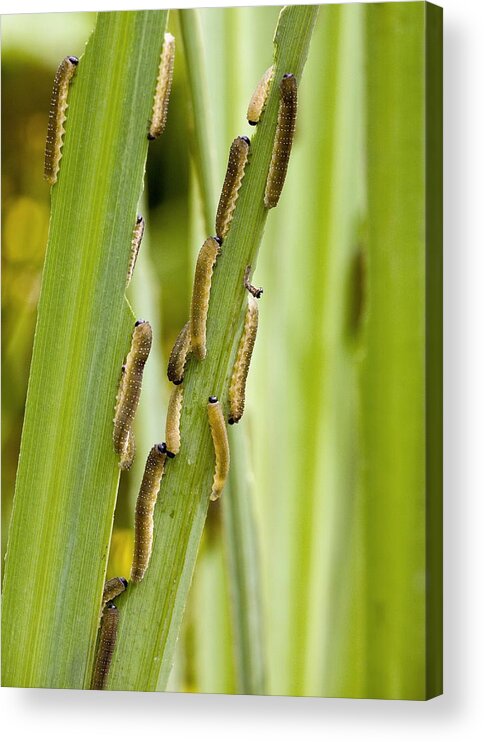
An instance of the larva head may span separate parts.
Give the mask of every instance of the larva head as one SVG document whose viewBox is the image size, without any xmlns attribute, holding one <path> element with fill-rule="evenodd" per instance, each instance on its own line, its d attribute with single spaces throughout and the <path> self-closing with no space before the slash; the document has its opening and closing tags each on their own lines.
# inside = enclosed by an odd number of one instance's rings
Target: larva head
<svg viewBox="0 0 484 742">
<path fill-rule="evenodd" d="M 69 56 L 68 58 L 69 62 L 75 66 L 77 66 L 79 62 L 79 60 L 77 57 L 73 56 Z"/>
<path fill-rule="evenodd" d="M 252 121 L 250 120 L 248 121 L 249 125 L 254 126 L 255 126 L 259 123 L 256 121 Z"/>
<path fill-rule="evenodd" d="M 229 417 L 231 418 L 228 418 L 228 423 L 229 425 L 233 425 L 235 423 L 235 419 L 233 417 Z"/>
<path fill-rule="evenodd" d="M 137 215 L 136 224 L 140 224 L 143 220 L 143 216 L 139 214 Z"/>
<path fill-rule="evenodd" d="M 218 402 L 218 398 L 215 396 L 211 396 L 208 398 L 208 402 L 211 404 L 216 404 Z"/>
<path fill-rule="evenodd" d="M 284 101 L 289 101 L 294 99 L 297 95 L 297 83 L 296 78 L 292 73 L 288 73 L 283 75 L 280 85 L 281 95 Z"/>
<path fill-rule="evenodd" d="M 217 236 L 214 236 L 213 238 L 217 243 L 220 246 L 222 246 L 223 242 L 223 239 Z"/>
<path fill-rule="evenodd" d="M 128 586 L 128 582 L 125 577 L 121 577 L 120 580 L 124 586 L 124 587 L 126 590 Z"/>
<path fill-rule="evenodd" d="M 165 441 L 156 445 L 156 449 L 158 454 L 167 454 L 167 449 Z"/>
<path fill-rule="evenodd" d="M 243 141 L 250 147 L 250 141 L 249 137 L 245 136 L 241 136 L 240 139 Z M 251 123 L 250 121 L 249 123 Z"/>
<path fill-rule="evenodd" d="M 174 452 L 170 451 L 167 448 L 166 453 L 167 457 L 171 459 L 175 458 L 176 454 Z"/>
<path fill-rule="evenodd" d="M 106 603 L 105 610 L 110 613 L 117 613 L 117 609 L 118 610 L 115 604 L 111 601 L 110 601 Z"/>
<path fill-rule="evenodd" d="M 135 323 L 135 327 L 133 337 L 136 337 L 139 342 L 148 344 L 150 347 L 152 338 L 152 329 L 150 324 L 148 321 L 140 320 Z"/>
</svg>

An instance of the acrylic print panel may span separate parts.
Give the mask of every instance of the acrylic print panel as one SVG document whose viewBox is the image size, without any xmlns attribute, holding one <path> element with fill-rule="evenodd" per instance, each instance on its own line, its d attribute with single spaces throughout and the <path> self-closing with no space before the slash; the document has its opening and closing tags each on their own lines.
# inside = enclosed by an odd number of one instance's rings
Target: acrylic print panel
<svg viewBox="0 0 484 742">
<path fill-rule="evenodd" d="M 124 12 L 15 16 L 2 18 L 3 236 L 3 600 L 2 665 L 4 686 L 422 699 L 441 693 L 441 247 L 441 9 L 425 2 L 392 3 Z M 80 60 L 60 94 L 66 121 L 56 120 L 58 173 L 51 188 L 42 173 L 52 84 L 59 63 L 69 55 Z M 125 439 L 134 464 L 122 472 L 113 445 L 113 420 L 119 384 L 128 394 L 141 393 Z M 152 325 L 152 347 L 143 372 L 125 369 L 136 320 Z M 131 581 L 135 521 L 145 569 L 139 581 Z M 211 259 L 195 273 L 198 251 L 210 236 Z M 204 336 L 205 357 L 192 351 L 195 324 Z M 271 66 L 255 108 L 246 112 L 257 84 Z M 155 114 L 167 126 L 153 142 L 149 138 Z M 147 224 L 141 245 L 135 233 L 139 213 Z M 167 405 L 174 389 L 168 428 L 168 447 L 164 439 Z M 255 325 L 245 312 L 257 305 Z"/>
</svg>

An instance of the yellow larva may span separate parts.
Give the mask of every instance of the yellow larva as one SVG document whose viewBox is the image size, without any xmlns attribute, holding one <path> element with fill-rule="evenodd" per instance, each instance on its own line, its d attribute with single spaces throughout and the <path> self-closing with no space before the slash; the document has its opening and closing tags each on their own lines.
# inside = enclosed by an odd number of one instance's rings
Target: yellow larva
<svg viewBox="0 0 484 742">
<path fill-rule="evenodd" d="M 153 532 L 153 514 L 160 486 L 167 454 L 166 443 L 161 443 L 153 446 L 148 455 L 135 509 L 135 537 L 133 559 L 131 571 L 131 581 L 138 582 L 142 580 L 148 566 L 152 550 Z"/>
<path fill-rule="evenodd" d="M 247 119 L 249 124 L 253 126 L 257 125 L 263 112 L 268 95 L 274 72 L 274 66 L 272 66 L 267 69 L 258 83 L 250 101 L 247 112 Z"/>
<path fill-rule="evenodd" d="M 56 181 L 62 155 L 63 136 L 65 132 L 64 125 L 66 118 L 67 101 L 70 82 L 76 71 L 79 60 L 73 56 L 68 56 L 62 61 L 57 70 L 54 80 L 49 115 L 47 136 L 45 150 L 44 177 L 52 186 Z"/>
<path fill-rule="evenodd" d="M 126 287 L 128 286 L 131 280 L 135 266 L 144 232 L 145 224 L 143 217 L 138 214 L 132 237 L 129 263 L 126 282 Z"/>
<path fill-rule="evenodd" d="M 248 265 L 245 272 L 244 277 L 244 286 L 249 293 L 254 297 L 258 299 L 262 296 L 263 292 L 263 288 L 261 287 L 257 288 L 250 283 L 251 270 L 251 266 Z"/>
<path fill-rule="evenodd" d="M 211 431 L 215 454 L 215 471 L 210 499 L 213 501 L 219 499 L 228 476 L 230 463 L 230 456 L 228 439 L 226 427 L 222 409 L 216 396 L 209 397 L 207 409 L 208 413 L 208 418 Z"/>
<path fill-rule="evenodd" d="M 280 84 L 280 101 L 277 126 L 268 176 L 265 189 L 264 204 L 266 208 L 272 208 L 276 206 L 282 191 L 286 175 L 294 135 L 297 111 L 297 84 L 295 76 L 291 74 L 284 74 Z"/>
<path fill-rule="evenodd" d="M 228 421 L 229 424 L 238 423 L 242 416 L 244 411 L 245 401 L 245 391 L 247 378 L 258 327 L 258 306 L 257 302 L 253 296 L 249 295 L 243 330 L 240 340 L 235 361 L 228 394 L 229 400 L 230 415 Z"/>
<path fill-rule="evenodd" d="M 183 399 L 183 386 L 177 386 L 173 391 L 169 399 L 166 421 L 166 433 L 165 433 L 167 449 L 175 455 L 179 453 L 181 443 L 180 430 L 180 422 Z"/>
<path fill-rule="evenodd" d="M 120 465 L 124 470 L 131 465 L 134 454 L 134 437 L 132 431 L 132 422 L 137 409 L 140 397 L 143 373 L 144 367 L 151 348 L 152 338 L 152 332 L 150 324 L 143 319 L 135 323 L 132 339 L 132 344 L 125 363 L 123 367 L 121 380 L 116 401 L 113 436 L 114 449 L 120 456 Z"/>
<path fill-rule="evenodd" d="M 123 577 L 115 577 L 105 582 L 102 599 L 103 604 L 111 601 L 127 589 L 128 585 L 127 580 Z"/>
<path fill-rule="evenodd" d="M 95 660 L 91 685 L 91 689 L 96 690 L 104 690 L 107 680 L 116 641 L 119 617 L 119 613 L 114 603 L 108 602 L 103 613 L 101 624 L 98 648 Z"/>
<path fill-rule="evenodd" d="M 196 266 L 192 297 L 190 322 L 191 338 L 191 350 L 200 361 L 206 357 L 206 327 L 213 267 L 220 250 L 221 240 L 217 237 L 208 237 L 202 246 L 199 253 Z"/>
<path fill-rule="evenodd" d="M 186 361 L 187 356 L 191 348 L 191 342 L 190 321 L 188 321 L 181 330 L 176 340 L 170 355 L 167 371 L 168 379 L 176 385 L 181 384 L 183 380 Z"/>
<path fill-rule="evenodd" d="M 227 169 L 218 206 L 216 218 L 216 234 L 221 240 L 225 239 L 230 227 L 245 169 L 250 147 L 250 141 L 248 137 L 242 136 L 235 139 L 232 143 L 229 154 Z"/>
<path fill-rule="evenodd" d="M 153 140 L 162 134 L 165 128 L 169 101 L 172 83 L 174 67 L 175 49 L 175 38 L 170 33 L 166 33 L 164 37 L 164 43 L 161 55 L 153 107 L 151 123 L 148 135 L 148 139 Z"/>
</svg>

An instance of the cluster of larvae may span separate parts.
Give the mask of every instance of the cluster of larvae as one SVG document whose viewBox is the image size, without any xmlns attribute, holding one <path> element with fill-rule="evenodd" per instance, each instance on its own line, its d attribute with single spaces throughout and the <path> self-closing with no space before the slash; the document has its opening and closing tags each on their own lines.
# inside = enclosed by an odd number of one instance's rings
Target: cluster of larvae
<svg viewBox="0 0 484 742">
<path fill-rule="evenodd" d="M 134 550 L 130 578 L 132 582 L 141 582 L 148 568 L 153 544 L 153 516 L 166 461 L 179 453 L 181 446 L 180 424 L 183 401 L 183 381 L 187 359 L 191 353 L 200 362 L 207 357 L 207 320 L 213 270 L 231 225 L 250 152 L 250 139 L 240 135 L 232 143 L 215 222 L 215 236 L 207 237 L 200 250 L 196 265 L 189 320 L 185 324 L 175 342 L 169 360 L 167 374 L 174 387 L 169 401 L 164 442 L 154 444 L 148 455 L 135 509 Z M 115 408 L 113 442 L 122 469 L 130 469 L 136 450 L 133 429 L 133 422 L 139 402 L 144 368 L 150 352 L 152 341 L 152 330 L 148 321 L 138 320 L 133 329 L 130 349 L 122 368 Z M 285 179 L 294 133 L 297 108 L 297 83 L 293 74 L 284 74 L 280 82 L 280 96 L 277 126 L 264 197 L 265 208 L 272 208 L 277 205 Z M 250 284 L 251 268 L 248 264 L 244 276 L 244 285 L 248 293 L 244 324 L 237 351 L 228 391 L 228 424 L 239 423 L 244 411 L 246 383 L 258 325 L 258 302 L 263 290 Z M 58 68 L 53 89 L 46 146 L 44 175 L 52 186 L 56 181 L 60 166 L 69 86 L 78 65 L 77 57 L 66 57 Z M 126 578 L 114 578 L 105 583 L 102 602 L 103 608 L 91 688 L 100 690 L 105 689 L 116 640 L 119 616 L 114 599 L 128 587 Z M 217 396 L 209 395 L 207 403 L 207 415 L 215 452 L 215 468 L 210 499 L 215 501 L 220 497 L 229 473 L 230 455 L 223 407 Z M 171 34 L 165 34 L 148 134 L 150 140 L 157 138 L 165 129 L 174 66 L 175 40 Z M 250 126 L 260 122 L 274 77 L 275 70 L 273 65 L 264 73 L 250 101 L 247 116 Z M 134 270 L 144 230 L 144 220 L 139 214 L 133 230 L 126 282 L 128 287 Z"/>
</svg>

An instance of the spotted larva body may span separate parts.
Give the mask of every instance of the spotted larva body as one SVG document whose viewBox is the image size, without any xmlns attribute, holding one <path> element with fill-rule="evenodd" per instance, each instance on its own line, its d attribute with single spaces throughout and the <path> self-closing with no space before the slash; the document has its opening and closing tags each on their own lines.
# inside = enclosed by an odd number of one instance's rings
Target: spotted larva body
<svg viewBox="0 0 484 742">
<path fill-rule="evenodd" d="M 120 465 L 124 470 L 131 465 L 134 454 L 134 436 L 132 430 L 132 424 L 139 403 L 144 367 L 151 348 L 152 338 L 152 331 L 149 322 L 141 320 L 136 322 L 133 333 L 131 347 L 124 365 L 116 402 L 113 436 L 114 449 L 120 456 Z"/>
<path fill-rule="evenodd" d="M 171 352 L 168 364 L 167 373 L 168 379 L 176 385 L 182 384 L 184 376 L 184 372 L 187 356 L 191 349 L 191 342 L 190 321 L 188 321 L 181 330 L 175 342 Z"/>
<path fill-rule="evenodd" d="M 257 334 L 259 313 L 257 300 L 249 294 L 243 329 L 238 348 L 234 365 L 228 394 L 230 414 L 228 420 L 229 424 L 238 423 L 242 416 L 244 411 L 245 401 L 245 388 L 253 350 Z"/>
<path fill-rule="evenodd" d="M 115 577 L 105 582 L 102 599 L 103 604 L 111 601 L 127 589 L 128 585 L 127 580 L 123 577 Z"/>
<path fill-rule="evenodd" d="M 91 689 L 96 690 L 104 690 L 107 680 L 116 641 L 119 618 L 119 611 L 113 603 L 108 602 L 104 610 L 101 622 L 99 641 L 93 672 L 91 685 Z"/>
<path fill-rule="evenodd" d="M 183 386 L 177 386 L 173 390 L 169 400 L 166 421 L 166 433 L 165 433 L 167 449 L 174 454 L 178 454 L 181 446 L 180 423 L 183 400 Z"/>
<path fill-rule="evenodd" d="M 175 39 L 172 34 L 166 33 L 164 37 L 164 42 L 161 55 L 155 94 L 151 121 L 148 135 L 148 139 L 153 140 L 161 135 L 165 129 L 167 117 L 168 107 L 172 84 L 174 67 L 175 51 Z"/>
<path fill-rule="evenodd" d="M 67 102 L 70 83 L 76 71 L 79 60 L 73 56 L 67 56 L 60 64 L 55 75 L 51 99 L 45 150 L 44 171 L 44 177 L 51 185 L 55 184 L 59 170 L 62 155 L 63 137 L 65 132 L 64 125 L 66 118 Z"/>
<path fill-rule="evenodd" d="M 267 209 L 277 206 L 281 194 L 285 179 L 294 136 L 297 111 L 297 82 L 295 76 L 291 74 L 284 74 L 280 84 L 280 99 L 277 125 L 271 160 L 265 191 L 264 204 Z"/>
<path fill-rule="evenodd" d="M 191 338 L 191 350 L 200 361 L 206 357 L 206 328 L 213 268 L 220 250 L 220 239 L 216 237 L 209 237 L 203 244 L 198 256 L 195 272 L 191 306 L 190 324 Z"/>
<path fill-rule="evenodd" d="M 142 216 L 138 214 L 135 226 L 133 231 L 128 269 L 126 283 L 126 287 L 128 287 L 132 277 L 135 267 L 145 228 L 145 222 Z"/>
<path fill-rule="evenodd" d="M 133 559 L 131 571 L 131 581 L 138 582 L 142 580 L 148 567 L 152 549 L 153 535 L 153 514 L 163 474 L 167 453 L 166 443 L 161 443 L 153 446 L 148 455 L 135 509 L 135 535 Z"/>
<path fill-rule="evenodd" d="M 217 210 L 216 221 L 216 234 L 222 241 L 227 236 L 233 216 L 248 157 L 250 146 L 250 141 L 248 137 L 243 136 L 235 138 L 232 143 L 230 149 L 227 169 Z"/>
<path fill-rule="evenodd" d="M 207 408 L 208 417 L 215 453 L 215 469 L 212 490 L 210 497 L 212 501 L 219 499 L 228 476 L 230 464 L 230 453 L 226 426 L 221 405 L 216 396 L 209 397 Z"/>
<path fill-rule="evenodd" d="M 247 111 L 247 119 L 249 124 L 253 126 L 257 125 L 259 122 L 266 103 L 270 87 L 274 73 L 274 67 L 273 65 L 267 69 L 259 81 L 250 101 Z"/>
</svg>

